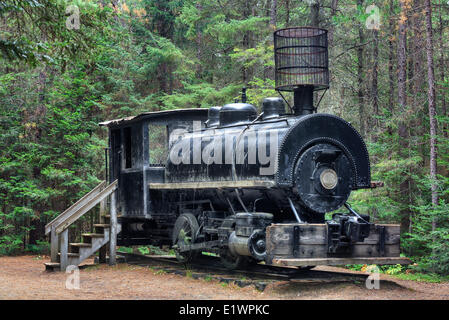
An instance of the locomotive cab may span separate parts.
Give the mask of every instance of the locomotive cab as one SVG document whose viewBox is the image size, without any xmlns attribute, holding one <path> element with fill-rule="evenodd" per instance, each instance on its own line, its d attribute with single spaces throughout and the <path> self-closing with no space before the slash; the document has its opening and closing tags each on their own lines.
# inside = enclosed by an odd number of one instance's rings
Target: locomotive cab
<svg viewBox="0 0 449 320">
<path fill-rule="evenodd" d="M 203 127 L 207 117 L 207 109 L 185 109 L 187 110 L 164 111 L 143 113 L 137 116 L 108 121 L 99 124 L 109 128 L 109 166 L 108 178 L 110 182 L 118 180 L 117 207 L 122 224 L 122 232 L 119 236 L 118 242 L 132 243 L 132 237 L 129 239 L 125 238 L 137 230 L 144 234 L 144 228 L 152 218 L 154 202 L 147 187 L 150 182 L 164 183 L 166 178 L 166 167 L 169 147 L 169 137 L 174 130 L 192 130 L 192 123 L 194 122 Z M 149 240 L 144 236 L 135 244 L 147 244 Z"/>
</svg>

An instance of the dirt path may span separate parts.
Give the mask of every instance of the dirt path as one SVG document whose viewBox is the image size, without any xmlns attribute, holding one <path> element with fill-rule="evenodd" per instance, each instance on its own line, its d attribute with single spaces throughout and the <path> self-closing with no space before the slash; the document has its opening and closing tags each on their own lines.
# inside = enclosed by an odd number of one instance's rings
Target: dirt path
<svg viewBox="0 0 449 320">
<path fill-rule="evenodd" d="M 264 292 L 260 292 L 251 287 L 240 288 L 234 285 L 226 285 L 213 281 L 198 280 L 173 274 L 161 274 L 147 268 L 122 264 L 112 267 L 104 265 L 91 267 L 80 270 L 80 290 L 69 290 L 65 288 L 67 274 L 59 272 L 49 273 L 44 271 L 43 262 L 48 261 L 48 257 L 22 256 L 20 257 L 0 257 L 0 299 L 152 299 L 241 299 L 245 300 L 258 299 L 406 299 L 449 299 L 449 282 L 437 284 L 399 280 L 387 276 L 381 275 L 382 280 L 380 290 L 367 290 L 364 283 L 356 283 L 302 284 L 290 282 L 281 282 L 269 285 Z M 317 269 L 344 272 L 353 272 L 342 269 L 330 267 L 321 267 Z"/>
</svg>

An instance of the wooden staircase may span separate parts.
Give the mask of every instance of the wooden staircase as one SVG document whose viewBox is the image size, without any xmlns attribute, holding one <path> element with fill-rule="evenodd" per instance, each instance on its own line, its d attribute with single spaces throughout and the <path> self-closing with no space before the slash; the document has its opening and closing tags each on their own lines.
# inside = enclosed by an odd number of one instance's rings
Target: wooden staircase
<svg viewBox="0 0 449 320">
<path fill-rule="evenodd" d="M 46 225 L 45 230 L 45 234 L 51 234 L 51 262 L 45 263 L 46 270 L 51 271 L 58 270 L 65 271 L 67 267 L 72 265 L 76 266 L 80 265 L 83 261 L 100 251 L 100 262 L 106 262 L 106 254 L 107 244 L 109 244 L 109 265 L 115 264 L 116 256 L 116 239 L 117 235 L 120 231 L 121 227 L 117 222 L 115 189 L 116 191 L 118 183 L 117 180 L 107 186 L 105 180 L 51 222 Z M 68 227 L 98 204 L 100 204 L 100 224 L 94 224 L 94 233 L 88 233 L 82 234 L 82 243 L 68 243 Z M 107 197 L 111 197 L 110 206 L 110 215 L 104 215 Z"/>
</svg>

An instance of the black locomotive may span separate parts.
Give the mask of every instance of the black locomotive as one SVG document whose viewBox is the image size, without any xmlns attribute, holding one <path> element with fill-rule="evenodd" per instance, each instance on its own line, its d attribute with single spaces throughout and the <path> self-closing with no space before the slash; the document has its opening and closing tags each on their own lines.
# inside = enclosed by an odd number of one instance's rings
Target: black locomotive
<svg viewBox="0 0 449 320">
<path fill-rule="evenodd" d="M 146 113 L 133 117 L 105 122 L 101 124 L 109 127 L 110 154 L 109 161 L 109 181 L 118 180 L 118 208 L 122 228 L 117 240 L 119 245 L 168 244 L 175 248 L 180 260 L 189 261 L 202 252 L 218 253 L 226 267 L 235 268 L 243 263 L 263 261 L 268 264 L 295 266 L 313 266 L 323 264 L 374 263 L 381 264 L 408 263 L 399 257 L 399 225 L 377 225 L 369 222 L 369 216 L 358 214 L 346 202 L 352 190 L 375 187 L 370 178 L 370 163 L 366 146 L 360 134 L 346 121 L 333 115 L 317 113 L 314 104 L 314 91 L 328 88 L 327 31 L 319 28 L 298 27 L 275 31 L 276 87 L 278 91 L 293 91 L 295 104 L 291 106 L 281 97 L 263 99 L 261 114 L 253 105 L 246 103 L 245 91 L 241 101 L 207 109 L 187 109 Z M 331 220 L 325 220 L 325 214 L 346 206 L 347 212 L 334 214 Z"/>
</svg>

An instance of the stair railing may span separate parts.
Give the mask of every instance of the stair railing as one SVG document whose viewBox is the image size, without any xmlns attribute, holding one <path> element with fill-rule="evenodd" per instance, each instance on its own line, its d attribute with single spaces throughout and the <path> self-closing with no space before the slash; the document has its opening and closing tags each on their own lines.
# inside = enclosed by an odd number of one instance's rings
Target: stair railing
<svg viewBox="0 0 449 320">
<path fill-rule="evenodd" d="M 45 234 L 51 234 L 51 262 L 57 262 L 58 256 L 58 251 L 60 251 L 60 266 L 62 271 L 66 270 L 68 258 L 68 227 L 75 222 L 99 203 L 104 201 L 111 195 L 110 212 L 110 257 L 109 262 L 111 265 L 115 264 L 117 227 L 116 200 L 115 191 L 118 186 L 118 181 L 116 180 L 107 186 L 106 185 L 106 181 L 103 181 L 69 208 L 45 226 Z M 102 206 L 104 208 L 104 202 Z"/>
</svg>

